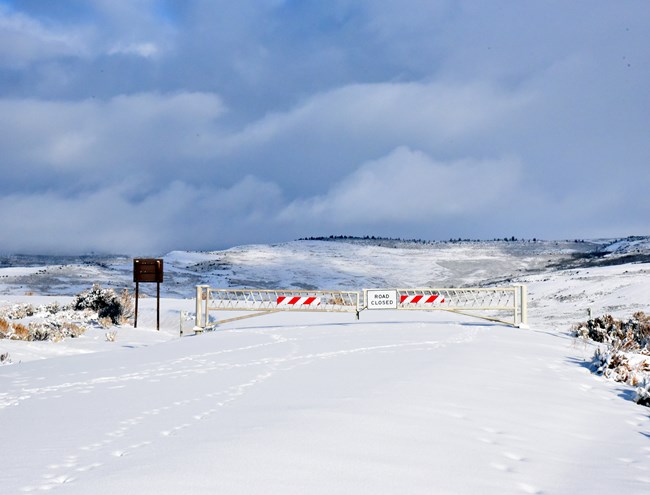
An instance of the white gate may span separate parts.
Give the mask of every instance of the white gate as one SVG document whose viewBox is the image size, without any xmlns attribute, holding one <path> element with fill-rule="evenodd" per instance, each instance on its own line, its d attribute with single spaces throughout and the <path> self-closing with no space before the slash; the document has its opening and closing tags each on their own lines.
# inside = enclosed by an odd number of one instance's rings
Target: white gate
<svg viewBox="0 0 650 495">
<path fill-rule="evenodd" d="M 363 289 L 363 301 L 359 292 L 353 291 L 264 290 L 246 289 L 213 289 L 206 285 L 198 285 L 196 289 L 196 306 L 195 331 L 199 332 L 210 326 L 269 313 L 284 311 L 323 312 L 354 312 L 358 319 L 360 311 L 370 309 L 425 310 L 441 310 L 459 313 L 520 327 L 527 327 L 527 292 L 525 284 L 499 288 L 431 288 L 409 289 Z M 217 321 L 210 321 L 211 311 L 255 311 L 255 313 Z M 369 293 L 388 296 L 391 300 L 390 305 L 369 307 Z"/>
<path fill-rule="evenodd" d="M 431 288 L 409 289 L 364 289 L 363 309 L 368 309 L 368 291 L 376 292 L 395 293 L 394 307 L 391 309 L 406 310 L 442 310 L 454 312 L 505 323 L 519 327 L 527 326 L 527 291 L 525 285 L 516 285 L 511 287 L 493 288 Z"/>
<path fill-rule="evenodd" d="M 223 323 L 268 313 L 283 311 L 326 312 L 354 312 L 358 316 L 360 309 L 360 293 L 355 291 L 317 291 L 295 290 L 266 290 L 244 289 L 213 289 L 206 285 L 198 285 L 197 289 L 196 302 L 196 331 L 214 324 Z M 209 316 L 210 311 L 257 311 L 257 313 L 237 317 L 210 323 Z"/>
</svg>

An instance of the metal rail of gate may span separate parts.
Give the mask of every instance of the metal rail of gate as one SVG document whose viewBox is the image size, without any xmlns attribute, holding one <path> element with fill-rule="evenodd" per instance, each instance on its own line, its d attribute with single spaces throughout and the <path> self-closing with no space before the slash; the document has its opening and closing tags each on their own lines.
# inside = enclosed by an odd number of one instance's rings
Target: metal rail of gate
<svg viewBox="0 0 650 495">
<path fill-rule="evenodd" d="M 525 285 L 521 284 L 510 287 L 490 288 L 427 288 L 405 289 L 391 289 L 397 293 L 396 310 L 442 310 L 459 313 L 520 327 L 527 327 L 527 290 Z M 364 289 L 363 310 L 368 308 L 368 289 Z"/>
<path fill-rule="evenodd" d="M 360 311 L 368 309 L 368 291 L 384 291 L 394 293 L 396 298 L 394 307 L 385 309 L 410 310 L 443 310 L 485 319 L 519 327 L 527 327 L 527 286 L 519 284 L 511 287 L 491 288 L 434 288 L 402 289 L 363 289 L 363 301 L 359 292 L 353 291 L 264 290 L 246 289 L 214 289 L 207 285 L 196 285 L 196 314 L 194 331 L 199 332 L 210 326 L 269 313 L 284 311 L 323 312 L 354 312 L 358 319 Z M 210 311 L 255 311 L 255 313 L 217 321 L 210 321 Z"/>
<path fill-rule="evenodd" d="M 266 290 L 244 289 L 214 289 L 206 285 L 198 285 L 196 289 L 196 323 L 195 330 L 199 331 L 209 326 L 274 312 L 287 311 L 320 312 L 352 312 L 358 315 L 360 310 L 360 293 L 355 291 L 319 291 L 297 290 Z M 218 321 L 210 322 L 209 315 L 211 311 L 258 311 L 254 313 Z"/>
</svg>

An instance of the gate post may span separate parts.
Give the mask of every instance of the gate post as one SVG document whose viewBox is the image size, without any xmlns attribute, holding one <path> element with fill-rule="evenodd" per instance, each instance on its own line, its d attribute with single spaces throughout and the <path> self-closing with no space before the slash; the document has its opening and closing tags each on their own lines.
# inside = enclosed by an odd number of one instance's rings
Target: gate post
<svg viewBox="0 0 650 495">
<path fill-rule="evenodd" d="M 522 328 L 528 328 L 527 315 L 527 286 L 524 284 L 516 284 L 515 286 L 516 290 L 515 295 L 515 326 Z"/>
<path fill-rule="evenodd" d="M 208 319 L 208 299 L 209 285 L 196 285 L 196 308 L 195 325 L 194 329 L 195 333 L 201 333 L 207 325 Z M 203 300 L 205 300 L 205 315 L 203 315 L 204 311 L 203 310 Z"/>
<path fill-rule="evenodd" d="M 527 305 L 527 286 L 523 284 L 521 286 L 522 315 L 521 317 L 522 319 L 521 324 L 523 328 L 528 328 L 527 313 L 528 312 Z"/>
</svg>

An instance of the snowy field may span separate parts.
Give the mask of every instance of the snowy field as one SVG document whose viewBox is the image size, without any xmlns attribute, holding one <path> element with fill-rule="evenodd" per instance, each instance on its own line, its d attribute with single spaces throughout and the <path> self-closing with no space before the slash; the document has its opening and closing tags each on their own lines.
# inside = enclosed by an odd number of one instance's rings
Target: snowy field
<svg viewBox="0 0 650 495">
<path fill-rule="evenodd" d="M 55 342 L 0 341 L 0 354 L 8 352 L 13 363 L 0 366 L 0 420 L 3 442 L 0 481 L 1 493 L 137 494 L 306 494 L 513 494 L 650 493 L 650 410 L 633 402 L 634 388 L 592 374 L 588 365 L 596 346 L 571 337 L 571 325 L 587 318 L 587 310 L 628 318 L 636 311 L 650 312 L 650 264 L 642 262 L 650 251 L 646 238 L 616 243 L 468 243 L 427 246 L 381 246 L 332 242 L 297 242 L 274 246 L 248 246 L 215 253 L 174 252 L 166 255 L 160 332 L 155 330 L 155 298 L 142 299 L 138 328 L 118 326 L 116 342 L 106 342 L 105 329 L 93 328 L 78 338 Z M 222 325 L 214 331 L 192 336 L 192 322 L 181 320 L 181 311 L 194 311 L 193 284 L 227 287 L 351 289 L 399 286 L 462 286 L 527 283 L 529 292 L 529 329 L 520 329 L 445 312 L 363 311 L 359 322 L 350 314 L 279 313 Z M 130 258 L 46 259 L 37 265 L 6 258 L 0 269 L 0 304 L 68 302 L 74 294 L 96 282 L 115 288 L 132 286 Z"/>
</svg>

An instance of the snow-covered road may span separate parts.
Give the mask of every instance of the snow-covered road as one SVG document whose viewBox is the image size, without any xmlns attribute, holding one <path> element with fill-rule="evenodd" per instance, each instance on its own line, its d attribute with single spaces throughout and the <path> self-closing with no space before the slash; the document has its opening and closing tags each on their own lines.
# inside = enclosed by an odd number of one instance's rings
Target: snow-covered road
<svg viewBox="0 0 650 495">
<path fill-rule="evenodd" d="M 628 401 L 630 389 L 594 376 L 580 363 L 594 351 L 562 334 L 538 329 L 523 330 L 444 313 L 364 312 L 359 323 L 347 314 L 277 314 L 224 326 L 217 331 L 142 347 L 122 344 L 111 351 L 34 361 L 0 367 L 0 423 L 2 443 L 0 483 L 4 494 L 50 491 L 63 494 L 345 494 L 499 494 L 534 493 L 557 494 L 602 493 L 646 494 L 650 492 L 650 421 L 648 410 Z"/>
</svg>

